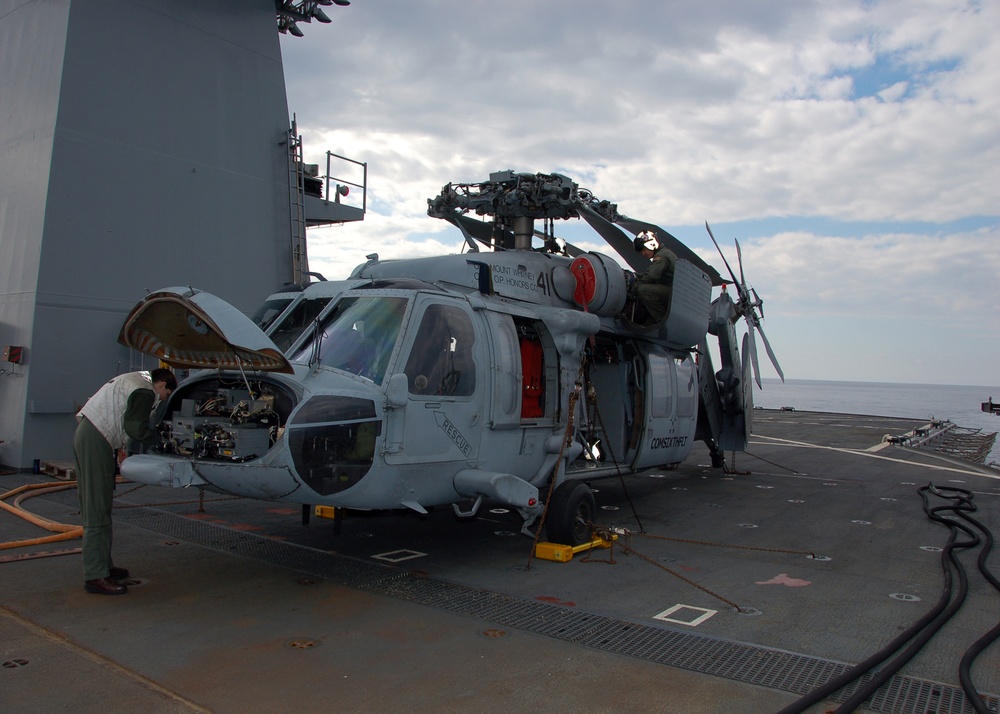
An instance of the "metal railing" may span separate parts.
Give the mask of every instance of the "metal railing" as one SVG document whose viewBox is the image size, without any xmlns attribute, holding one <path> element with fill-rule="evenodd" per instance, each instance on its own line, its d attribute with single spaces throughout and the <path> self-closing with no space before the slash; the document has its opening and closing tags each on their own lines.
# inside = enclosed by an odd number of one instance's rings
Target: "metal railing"
<svg viewBox="0 0 1000 714">
<path fill-rule="evenodd" d="M 341 203 L 341 197 L 348 194 L 341 191 L 345 187 L 351 187 L 361 189 L 362 193 L 361 207 L 362 213 L 366 213 L 367 201 L 367 163 L 359 161 L 328 151 L 326 169 L 324 195 L 328 201 L 332 200 L 337 203 Z M 332 175 L 333 163 L 334 159 L 361 167 L 362 175 L 361 183 Z M 334 187 L 331 192 L 331 182 Z"/>
</svg>

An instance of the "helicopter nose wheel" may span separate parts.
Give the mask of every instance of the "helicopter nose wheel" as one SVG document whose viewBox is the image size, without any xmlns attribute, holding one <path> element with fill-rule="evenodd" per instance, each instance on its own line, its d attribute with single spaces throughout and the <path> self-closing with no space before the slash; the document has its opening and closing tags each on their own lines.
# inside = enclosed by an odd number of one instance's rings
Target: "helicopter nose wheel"
<svg viewBox="0 0 1000 714">
<path fill-rule="evenodd" d="M 596 504 L 593 493 L 584 482 L 564 482 L 554 491 L 546 518 L 546 534 L 549 541 L 563 545 L 577 546 L 589 542 L 591 538 L 591 523 L 595 522 Z"/>
</svg>

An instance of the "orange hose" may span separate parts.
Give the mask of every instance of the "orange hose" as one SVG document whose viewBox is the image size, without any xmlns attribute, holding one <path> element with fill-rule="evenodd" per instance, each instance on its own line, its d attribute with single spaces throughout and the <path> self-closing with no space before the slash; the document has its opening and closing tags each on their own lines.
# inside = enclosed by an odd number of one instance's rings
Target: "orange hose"
<svg viewBox="0 0 1000 714">
<path fill-rule="evenodd" d="M 83 531 L 82 526 L 75 526 L 73 530 L 45 537 L 0 543 L 0 550 L 44 544 L 82 537 Z"/>
<path fill-rule="evenodd" d="M 0 550 L 48 543 L 82 537 L 84 527 L 59 523 L 31 513 L 20 507 L 21 502 L 34 496 L 76 487 L 75 481 L 70 483 L 54 485 L 50 483 L 30 484 L 19 487 L 0 495 L 0 508 L 1 508 L 57 535 L 0 543 Z M 5 503 L 5 499 L 18 495 L 13 506 Z"/>
</svg>

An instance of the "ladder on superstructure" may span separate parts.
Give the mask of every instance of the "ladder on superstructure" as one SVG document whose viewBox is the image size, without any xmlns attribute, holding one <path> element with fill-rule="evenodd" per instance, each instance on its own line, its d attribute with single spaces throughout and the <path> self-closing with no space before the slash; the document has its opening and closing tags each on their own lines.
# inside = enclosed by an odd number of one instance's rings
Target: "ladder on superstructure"
<svg viewBox="0 0 1000 714">
<path fill-rule="evenodd" d="M 296 120 L 293 115 L 292 126 L 288 134 L 289 207 L 289 221 L 291 244 L 293 283 L 303 286 L 308 280 L 309 269 L 308 264 L 304 194 L 305 190 L 302 143 L 302 138 L 297 132 Z"/>
</svg>

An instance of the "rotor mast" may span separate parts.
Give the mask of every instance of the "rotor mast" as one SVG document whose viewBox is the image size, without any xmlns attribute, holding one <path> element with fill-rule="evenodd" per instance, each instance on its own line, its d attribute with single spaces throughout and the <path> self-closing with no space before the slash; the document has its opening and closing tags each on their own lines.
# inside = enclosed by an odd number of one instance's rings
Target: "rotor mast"
<svg viewBox="0 0 1000 714">
<path fill-rule="evenodd" d="M 438 196 L 428 200 L 428 215 L 450 221 L 462 230 L 471 248 L 477 251 L 476 240 L 498 250 L 532 250 L 533 237 L 540 234 L 545 240 L 543 251 L 565 253 L 567 249 L 555 241 L 549 230 L 539 234 L 535 229 L 535 220 L 542 219 L 549 223 L 557 219 L 580 218 L 582 209 L 595 200 L 591 193 L 564 175 L 519 173 L 508 170 L 491 173 L 488 181 L 479 183 L 450 183 L 445 185 Z M 485 224 L 468 218 L 469 213 L 493 217 L 492 224 Z M 616 206 L 602 202 L 610 206 L 616 215 Z M 476 227 L 489 226 L 489 232 Z"/>
</svg>

